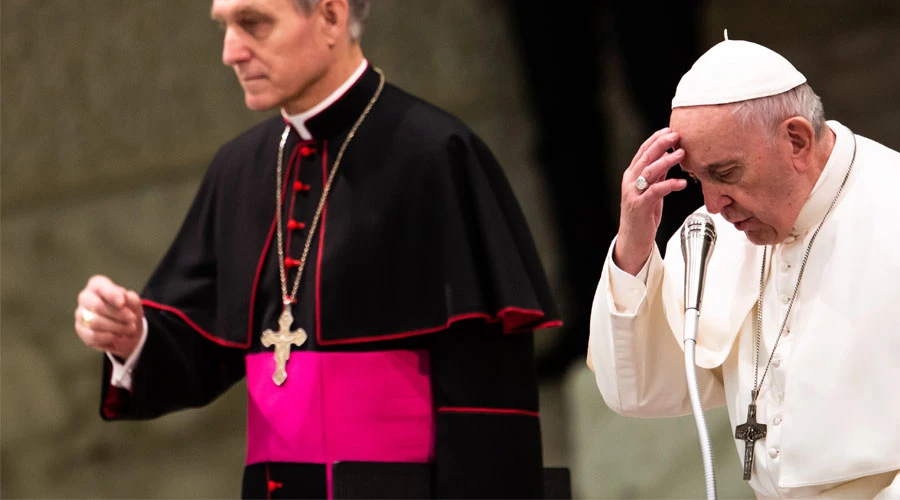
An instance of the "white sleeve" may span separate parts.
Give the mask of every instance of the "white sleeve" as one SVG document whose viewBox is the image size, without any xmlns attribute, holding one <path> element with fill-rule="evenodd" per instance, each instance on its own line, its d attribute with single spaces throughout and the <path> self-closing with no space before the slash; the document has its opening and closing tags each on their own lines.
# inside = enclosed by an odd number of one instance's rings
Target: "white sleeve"
<svg viewBox="0 0 900 500">
<path fill-rule="evenodd" d="M 607 405 L 619 414 L 644 418 L 678 416 L 691 413 L 684 366 L 684 353 L 670 327 L 664 306 L 662 281 L 665 271 L 663 260 L 657 246 L 638 276 L 631 276 L 615 266 L 612 261 L 612 250 L 615 244 L 614 240 L 607 257 L 595 295 L 590 320 L 589 363 L 594 371 L 597 385 Z M 697 376 L 705 408 L 724 404 L 724 388 L 711 370 L 699 370 Z"/>
<path fill-rule="evenodd" d="M 140 356 L 148 334 L 148 321 L 143 317 L 143 330 L 141 338 L 137 346 L 128 359 L 125 360 L 124 364 L 119 362 L 111 353 L 107 352 L 106 354 L 112 365 L 112 371 L 110 383 L 114 386 L 125 389 L 130 391 L 132 387 L 132 376 L 133 370 Z"/>
<path fill-rule="evenodd" d="M 646 286 L 650 263 L 653 256 L 652 252 L 636 277 L 622 270 L 616 265 L 611 257 L 612 250 L 608 261 L 609 269 L 609 283 L 611 295 L 616 312 L 621 314 L 634 313 L 646 293 Z M 615 240 L 612 247 L 614 250 Z"/>
</svg>

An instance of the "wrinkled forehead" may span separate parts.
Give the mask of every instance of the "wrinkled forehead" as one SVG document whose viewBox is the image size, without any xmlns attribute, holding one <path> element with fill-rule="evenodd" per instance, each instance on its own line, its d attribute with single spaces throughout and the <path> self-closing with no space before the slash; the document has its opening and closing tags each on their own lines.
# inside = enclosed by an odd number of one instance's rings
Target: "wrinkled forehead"
<svg viewBox="0 0 900 500">
<path fill-rule="evenodd" d="M 671 113 L 670 118 L 670 127 L 680 133 L 703 133 L 726 126 L 731 126 L 735 121 L 733 116 L 734 104 L 725 104 L 723 105 L 712 105 L 681 107 L 674 108 Z"/>
<path fill-rule="evenodd" d="M 670 128 L 679 134 L 680 138 L 679 145 L 686 153 L 682 165 L 685 169 L 694 170 L 699 166 L 719 162 L 740 155 L 742 141 L 741 130 L 733 114 L 734 105 L 721 105 L 681 107 L 673 109 L 670 118 Z"/>
</svg>

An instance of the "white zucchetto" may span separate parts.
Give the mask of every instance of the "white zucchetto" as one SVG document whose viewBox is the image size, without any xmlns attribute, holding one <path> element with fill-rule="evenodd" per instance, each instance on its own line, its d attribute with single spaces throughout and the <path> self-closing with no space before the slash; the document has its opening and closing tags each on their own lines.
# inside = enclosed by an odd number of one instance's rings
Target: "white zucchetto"
<svg viewBox="0 0 900 500">
<path fill-rule="evenodd" d="M 806 82 L 806 78 L 789 61 L 779 54 L 759 44 L 741 40 L 728 40 L 726 31 L 726 39 L 705 52 L 682 77 L 677 87 L 671 108 L 731 103 L 780 94 L 796 87 Z"/>
</svg>

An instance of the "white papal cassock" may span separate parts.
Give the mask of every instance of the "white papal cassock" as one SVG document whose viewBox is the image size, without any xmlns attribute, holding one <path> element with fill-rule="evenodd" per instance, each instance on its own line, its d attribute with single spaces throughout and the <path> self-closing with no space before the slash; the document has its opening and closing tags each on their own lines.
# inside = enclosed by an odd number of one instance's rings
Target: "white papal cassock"
<svg viewBox="0 0 900 500">
<path fill-rule="evenodd" d="M 768 425 L 768 435 L 757 442 L 751 485 L 759 497 L 809 497 L 900 498 L 900 231 L 900 153 L 853 133 L 839 122 L 827 122 L 838 138 L 832 153 L 789 238 L 769 250 L 764 297 L 759 376 L 763 373 L 792 295 L 807 245 L 842 183 L 856 148 L 855 164 L 839 199 L 814 242 L 794 306 L 758 398 L 757 420 Z M 644 417 L 678 416 L 692 413 L 683 366 L 683 258 L 677 233 L 668 243 L 665 261 L 656 249 L 636 278 L 612 264 L 612 246 L 593 302 L 588 358 L 606 405 L 621 415 Z M 755 317 L 763 250 L 721 217 L 714 214 L 718 237 L 708 268 L 699 325 L 696 361 L 704 409 L 727 404 L 732 426 L 745 422 L 754 380 Z M 744 441 L 734 441 L 743 460 Z"/>
</svg>

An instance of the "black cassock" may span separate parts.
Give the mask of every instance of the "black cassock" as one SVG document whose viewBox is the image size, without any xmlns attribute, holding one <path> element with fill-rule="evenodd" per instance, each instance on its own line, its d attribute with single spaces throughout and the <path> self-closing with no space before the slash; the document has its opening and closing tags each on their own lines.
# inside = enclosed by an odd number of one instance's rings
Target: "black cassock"
<svg viewBox="0 0 900 500">
<path fill-rule="evenodd" d="M 473 132 L 453 116 L 388 84 L 346 150 L 310 247 L 293 314 L 292 330 L 303 327 L 310 339 L 292 349 L 283 386 L 273 383 L 274 351 L 261 345 L 261 332 L 278 328 L 281 300 L 276 231 L 276 162 L 279 140 L 286 123 L 282 116 L 268 119 L 221 147 L 210 165 L 178 235 L 142 292 L 149 333 L 128 392 L 108 385 L 112 366 L 106 361 L 101 410 L 104 419 L 147 419 L 184 408 L 204 406 L 246 375 L 248 390 L 248 442 L 243 497 L 300 498 L 394 495 L 417 484 L 433 497 L 540 497 L 542 493 L 542 457 L 532 331 L 561 324 L 527 224 L 502 171 L 490 151 Z M 305 123 L 314 139 L 304 140 L 293 130 L 284 148 L 283 218 L 287 258 L 299 261 L 324 184 L 342 142 L 378 87 L 379 75 L 369 66 L 356 83 L 334 103 Z M 360 462 L 383 463 L 370 478 L 354 466 Z M 288 262 L 290 290 L 298 267 Z"/>
</svg>

